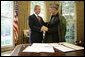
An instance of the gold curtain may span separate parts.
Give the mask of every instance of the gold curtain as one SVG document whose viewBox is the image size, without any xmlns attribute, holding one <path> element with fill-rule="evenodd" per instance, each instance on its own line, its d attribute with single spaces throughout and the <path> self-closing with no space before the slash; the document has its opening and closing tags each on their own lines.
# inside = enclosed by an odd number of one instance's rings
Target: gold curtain
<svg viewBox="0 0 85 57">
<path fill-rule="evenodd" d="M 30 13 L 30 2 L 28 1 L 18 1 L 18 5 L 19 9 L 18 13 L 19 17 L 18 15 L 19 28 L 19 39 L 18 43 L 20 44 L 23 43 L 23 30 L 28 29 L 29 26 L 28 25 L 27 20 L 28 22 L 28 17 Z"/>
</svg>

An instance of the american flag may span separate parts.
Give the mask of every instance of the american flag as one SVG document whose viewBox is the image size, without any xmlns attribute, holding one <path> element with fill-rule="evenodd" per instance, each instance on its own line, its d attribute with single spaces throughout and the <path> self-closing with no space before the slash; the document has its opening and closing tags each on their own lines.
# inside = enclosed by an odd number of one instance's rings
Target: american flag
<svg viewBox="0 0 85 57">
<path fill-rule="evenodd" d="M 16 2 L 15 4 L 15 8 L 14 12 L 15 10 L 14 14 L 15 12 L 14 17 L 13 25 L 14 37 L 15 43 L 17 43 L 19 31 L 18 28 L 18 12 L 17 7 L 18 9 Z"/>
<path fill-rule="evenodd" d="M 18 39 L 18 16 L 15 16 L 14 19 L 13 25 L 14 37 L 15 41 L 19 40 Z"/>
</svg>

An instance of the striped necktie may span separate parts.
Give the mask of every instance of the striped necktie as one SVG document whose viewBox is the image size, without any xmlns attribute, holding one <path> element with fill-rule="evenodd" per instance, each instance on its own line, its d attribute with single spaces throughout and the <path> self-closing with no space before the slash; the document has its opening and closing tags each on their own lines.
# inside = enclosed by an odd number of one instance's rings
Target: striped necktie
<svg viewBox="0 0 85 57">
<path fill-rule="evenodd" d="M 39 16 L 37 16 L 38 21 L 40 22 L 41 20 Z"/>
</svg>

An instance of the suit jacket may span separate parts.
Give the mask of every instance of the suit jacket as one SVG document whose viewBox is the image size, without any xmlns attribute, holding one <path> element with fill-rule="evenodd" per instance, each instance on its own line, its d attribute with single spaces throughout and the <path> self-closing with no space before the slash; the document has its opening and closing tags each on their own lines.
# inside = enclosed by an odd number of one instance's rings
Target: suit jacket
<svg viewBox="0 0 85 57">
<path fill-rule="evenodd" d="M 33 15 L 29 16 L 29 21 L 30 33 L 31 31 L 30 36 L 30 42 L 33 43 L 41 43 L 43 38 L 43 32 L 40 31 L 42 26 L 45 24 L 42 18 L 39 16 L 40 20 L 40 22 L 35 15 L 34 13 Z"/>
<path fill-rule="evenodd" d="M 64 28 L 66 28 L 66 26 L 65 25 L 63 26 L 63 24 L 65 24 L 64 21 L 63 21 L 63 23 L 62 23 L 62 20 L 65 20 L 65 19 L 62 19 L 62 16 L 61 17 L 57 14 L 54 16 L 53 17 L 51 16 L 50 22 L 47 24 L 47 27 L 48 27 L 48 32 L 46 32 L 44 40 L 43 40 L 46 43 L 60 42 L 60 41 L 65 41 L 65 34 L 63 34 L 64 32 L 67 32 L 62 30 L 65 30 Z M 63 27 L 62 26 L 63 26 Z M 61 32 L 62 31 L 62 32 Z M 63 32 L 63 33 L 62 32 Z M 62 34 L 63 34 L 63 35 Z"/>
</svg>

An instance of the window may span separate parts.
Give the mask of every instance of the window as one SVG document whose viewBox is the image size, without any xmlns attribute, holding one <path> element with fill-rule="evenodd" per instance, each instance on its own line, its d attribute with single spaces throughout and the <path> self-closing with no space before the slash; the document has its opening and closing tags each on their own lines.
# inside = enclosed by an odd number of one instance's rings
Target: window
<svg viewBox="0 0 85 57">
<path fill-rule="evenodd" d="M 66 36 L 65 37 L 67 42 L 74 43 L 76 40 L 76 21 L 75 8 L 75 2 L 73 1 L 61 1 L 62 9 L 62 14 L 66 19 L 67 25 Z"/>
<path fill-rule="evenodd" d="M 1 1 L 1 48 L 5 47 L 9 47 L 13 46 L 13 23 L 12 25 L 13 21 L 13 1 Z"/>
<path fill-rule="evenodd" d="M 44 19 L 42 20 L 46 21 L 46 13 L 45 8 L 46 10 L 45 6 L 45 2 L 43 1 L 31 1 L 30 4 L 31 2 L 30 11 L 30 15 L 34 13 L 34 9 L 35 5 L 40 5 L 41 9 L 40 16 Z"/>
</svg>

